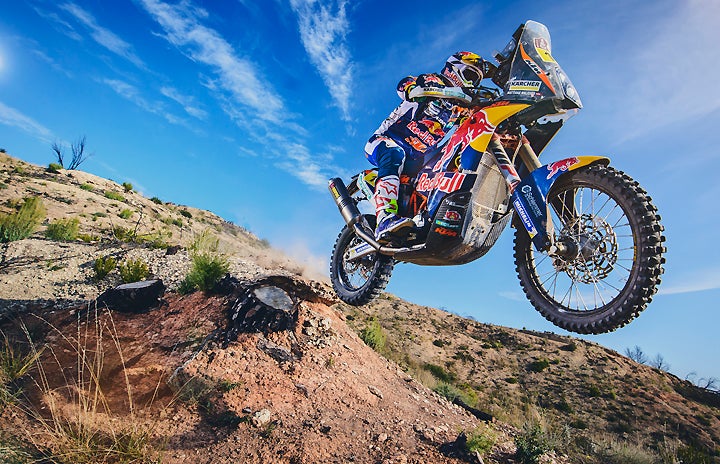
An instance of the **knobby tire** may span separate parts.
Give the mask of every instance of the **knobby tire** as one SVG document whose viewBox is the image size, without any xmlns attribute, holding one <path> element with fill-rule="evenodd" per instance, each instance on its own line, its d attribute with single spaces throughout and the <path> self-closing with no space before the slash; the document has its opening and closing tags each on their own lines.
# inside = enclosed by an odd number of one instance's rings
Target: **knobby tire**
<svg viewBox="0 0 720 464">
<path fill-rule="evenodd" d="M 336 293 L 343 302 L 355 306 L 363 305 L 380 296 L 388 283 L 394 266 L 394 259 L 390 256 L 374 253 L 361 259 L 357 265 L 368 277 L 361 277 L 365 280 L 357 284 L 350 281 L 351 277 L 347 271 L 347 263 L 344 256 L 348 249 L 360 240 L 351 228 L 345 226 L 337 238 L 333 251 L 330 264 L 330 272 L 331 282 Z M 375 218 L 369 215 L 365 217 L 372 227 L 374 226 Z"/>
<path fill-rule="evenodd" d="M 541 276 L 538 269 L 542 259 L 550 259 L 546 253 L 535 250 L 529 236 L 522 226 L 515 229 L 515 259 L 516 271 L 525 294 L 537 310 L 547 319 L 557 326 L 570 331 L 583 334 L 596 334 L 609 332 L 625 325 L 638 316 L 649 304 L 659 285 L 665 260 L 661 255 L 667 250 L 663 245 L 665 239 L 657 210 L 647 193 L 637 182 L 622 172 L 608 166 L 594 165 L 586 168 L 570 172 L 558 180 L 549 193 L 547 200 L 549 204 L 562 205 L 560 195 L 569 191 L 573 195 L 585 189 L 607 196 L 619 206 L 626 217 L 632 238 L 631 267 L 629 265 L 627 281 L 612 300 L 592 308 L 573 308 L 564 302 L 564 295 L 560 302 L 554 292 L 548 289 L 550 277 Z M 571 280 L 572 276 L 568 273 L 563 278 Z M 565 295 L 572 294 L 572 287 Z M 583 299 L 578 289 L 579 300 Z M 586 265 L 581 261 L 579 267 Z"/>
</svg>

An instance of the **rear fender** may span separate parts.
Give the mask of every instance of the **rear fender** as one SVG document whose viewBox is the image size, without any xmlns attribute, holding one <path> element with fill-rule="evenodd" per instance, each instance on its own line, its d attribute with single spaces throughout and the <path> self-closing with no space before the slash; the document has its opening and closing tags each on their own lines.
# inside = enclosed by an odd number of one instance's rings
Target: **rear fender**
<svg viewBox="0 0 720 464">
<path fill-rule="evenodd" d="M 610 161 L 608 157 L 592 156 L 579 156 L 564 159 L 544 165 L 535 170 L 518 184 L 511 195 L 511 202 L 521 222 L 527 231 L 537 250 L 546 249 L 553 245 L 552 221 L 548 221 L 549 213 L 547 198 L 548 193 L 555 182 L 561 177 L 572 171 L 594 164 L 608 165 Z"/>
</svg>

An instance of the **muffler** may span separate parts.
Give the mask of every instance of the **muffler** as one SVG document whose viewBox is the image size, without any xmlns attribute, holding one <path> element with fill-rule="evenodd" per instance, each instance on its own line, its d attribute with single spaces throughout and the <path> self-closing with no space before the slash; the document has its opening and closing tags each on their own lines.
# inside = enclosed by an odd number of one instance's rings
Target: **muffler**
<svg viewBox="0 0 720 464">
<path fill-rule="evenodd" d="M 355 202 L 351 197 L 343 181 L 339 178 L 331 178 L 329 182 L 328 188 L 331 193 L 340 212 L 348 227 L 353 228 L 356 235 L 372 247 L 361 250 L 355 250 L 352 254 L 350 261 L 356 260 L 375 252 L 387 255 L 393 255 L 400 252 L 409 252 L 424 248 L 424 245 L 418 245 L 411 247 L 396 248 L 384 246 L 376 241 L 371 230 L 368 230 L 362 214 L 357 207 Z"/>
<path fill-rule="evenodd" d="M 328 188 L 331 193 L 340 212 L 347 225 L 351 227 L 362 219 L 362 215 L 357 206 L 351 197 L 343 181 L 339 178 L 331 178 L 329 182 Z"/>
</svg>

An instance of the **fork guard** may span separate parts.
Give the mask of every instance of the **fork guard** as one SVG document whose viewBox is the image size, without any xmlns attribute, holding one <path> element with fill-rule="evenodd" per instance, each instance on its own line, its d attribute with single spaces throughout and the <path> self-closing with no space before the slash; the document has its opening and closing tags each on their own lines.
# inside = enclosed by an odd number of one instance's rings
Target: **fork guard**
<svg viewBox="0 0 720 464">
<path fill-rule="evenodd" d="M 526 230 L 537 250 L 547 250 L 556 245 L 553 241 L 552 221 L 548 221 L 549 211 L 547 200 L 547 195 L 555 182 L 561 177 L 572 171 L 596 164 L 610 165 L 610 158 L 598 156 L 579 156 L 567 158 L 544 165 L 536 169 L 516 185 L 511 195 L 511 202 L 516 213 Z"/>
</svg>

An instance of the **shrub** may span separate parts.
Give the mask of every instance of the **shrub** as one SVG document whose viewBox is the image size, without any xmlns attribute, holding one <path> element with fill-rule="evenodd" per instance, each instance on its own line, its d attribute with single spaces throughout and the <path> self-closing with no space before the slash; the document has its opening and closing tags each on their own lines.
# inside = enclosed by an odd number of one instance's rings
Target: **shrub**
<svg viewBox="0 0 720 464">
<path fill-rule="evenodd" d="M 491 450 L 495 443 L 497 438 L 495 434 L 488 428 L 479 428 L 467 435 L 466 450 L 472 453 L 478 452 L 481 455 L 487 454 Z"/>
<path fill-rule="evenodd" d="M 52 173 L 58 173 L 62 168 L 63 170 L 63 166 L 57 163 L 50 163 L 46 169 L 47 172 Z"/>
<path fill-rule="evenodd" d="M 431 363 L 427 363 L 422 367 L 428 371 L 435 377 L 440 380 L 447 383 L 455 381 L 456 377 L 454 373 L 448 372 L 440 366 Z"/>
<path fill-rule="evenodd" d="M 598 385 L 594 384 L 591 384 L 588 388 L 588 395 L 591 397 L 600 397 L 602 394 L 602 392 Z"/>
<path fill-rule="evenodd" d="M 0 190 L 5 189 L 9 188 L 8 187 L 8 185 L 3 182 L 0 182 Z"/>
<path fill-rule="evenodd" d="M 178 292 L 182 295 L 187 295 L 199 289 L 186 275 L 186 278 L 181 281 L 178 287 Z"/>
<path fill-rule="evenodd" d="M 60 241 L 72 241 L 76 239 L 78 235 L 79 225 L 79 218 L 73 218 L 71 219 L 59 219 L 54 221 L 48 225 L 44 235 L 51 240 Z"/>
<path fill-rule="evenodd" d="M 9 242 L 24 239 L 30 236 L 45 217 L 45 209 L 39 197 L 28 197 L 15 213 L 7 214 L 0 214 L 0 242 Z"/>
<path fill-rule="evenodd" d="M 124 283 L 129 283 L 141 281 L 147 278 L 149 274 L 149 270 L 147 264 L 142 259 L 138 258 L 139 259 L 127 259 L 119 265 L 119 272 Z"/>
<path fill-rule="evenodd" d="M 191 291 L 197 289 L 208 292 L 213 290 L 216 285 L 220 280 L 229 270 L 229 264 L 227 260 L 224 256 L 214 255 L 207 253 L 192 256 L 192 266 L 190 271 L 184 281 L 185 285 L 182 287 L 185 293 L 189 293 L 188 288 Z"/>
<path fill-rule="evenodd" d="M 124 202 L 125 198 L 120 194 L 112 191 L 106 191 L 105 190 L 104 195 L 106 198 L 118 201 Z"/>
<path fill-rule="evenodd" d="M 112 271 L 116 268 L 116 260 L 111 256 L 104 257 L 100 257 L 95 260 L 93 267 L 95 274 L 95 280 L 101 280 L 105 277 Z"/>
<path fill-rule="evenodd" d="M 2 412 L 4 406 L 15 401 L 20 391 L 16 381 L 30 370 L 36 362 L 42 351 L 32 351 L 25 355 L 21 355 L 10 342 L 6 335 L 3 332 L 4 342 L 0 348 L 0 412 Z"/>
<path fill-rule="evenodd" d="M 560 400 L 555 406 L 558 411 L 568 414 L 570 414 L 574 412 L 574 410 L 572 406 L 564 395 L 563 395 Z"/>
<path fill-rule="evenodd" d="M 444 397 L 449 401 L 452 402 L 461 396 L 460 391 L 456 387 L 451 384 L 444 382 L 439 382 L 432 390 Z"/>
<path fill-rule="evenodd" d="M 127 182 L 123 182 L 122 185 L 122 186 L 124 189 L 125 193 L 129 193 L 133 191 L 133 187 L 132 183 Z"/>
<path fill-rule="evenodd" d="M 528 365 L 528 369 L 533 372 L 541 372 L 548 367 L 549 367 L 550 363 L 551 362 L 544 358 L 543 358 L 536 360 L 531 363 Z"/>
<path fill-rule="evenodd" d="M 2 154 L 6 153 L 6 149 L 4 148 L 0 148 L 0 153 L 4 153 Z"/>
<path fill-rule="evenodd" d="M 150 200 L 154 203 L 162 205 L 163 203 L 163 201 L 159 199 L 160 198 L 153 196 L 155 197 L 150 198 Z"/>
<path fill-rule="evenodd" d="M 567 344 L 560 347 L 561 350 L 573 352 L 577 350 L 578 346 L 576 342 L 575 341 L 571 341 L 571 342 Z"/>
<path fill-rule="evenodd" d="M 113 228 L 113 234 L 116 239 L 123 242 L 132 242 L 135 240 L 136 236 L 133 230 L 119 226 Z"/>
<path fill-rule="evenodd" d="M 127 219 L 131 217 L 133 215 L 133 211 L 129 209 L 123 209 L 119 214 L 118 212 L 118 216 L 123 219 Z"/>
<path fill-rule="evenodd" d="M 646 449 L 641 445 L 632 444 L 625 442 L 620 443 L 612 442 L 599 450 L 598 455 L 602 460 L 603 464 L 653 464 L 659 461 L 657 457 L 652 451 Z M 682 462 L 693 462 L 691 461 L 679 461 Z M 676 462 L 674 459 L 670 462 Z"/>
<path fill-rule="evenodd" d="M 189 211 L 185 210 L 180 210 L 179 213 L 183 216 L 189 219 L 193 217 L 191 213 Z"/>
<path fill-rule="evenodd" d="M 146 244 L 155 249 L 166 249 L 170 247 L 168 240 L 172 236 L 172 232 L 163 230 L 148 234 L 137 237 L 137 240 L 142 243 Z"/>
<path fill-rule="evenodd" d="M 86 243 L 96 242 L 100 241 L 100 237 L 92 234 L 78 234 L 77 237 L 79 239 Z"/>
<path fill-rule="evenodd" d="M 191 269 L 189 273 L 181 284 L 179 291 L 182 293 L 189 293 L 197 289 L 208 292 L 212 290 L 223 276 L 229 271 L 229 263 L 224 255 L 218 251 L 219 245 L 219 239 L 207 230 L 197 236 L 189 248 L 192 262 Z"/>
<path fill-rule="evenodd" d="M 92 185 L 85 183 L 84 183 L 80 185 L 81 190 L 89 191 L 91 192 L 94 191 L 94 187 Z"/>
<path fill-rule="evenodd" d="M 515 456 L 524 464 L 534 464 L 538 463 L 541 456 L 546 453 L 552 450 L 551 442 L 546 433 L 538 423 L 535 422 L 530 424 L 526 423 L 521 432 L 516 436 L 514 440 L 517 448 Z"/>
<path fill-rule="evenodd" d="M 386 336 L 382 327 L 377 320 L 373 318 L 369 322 L 369 323 L 360 333 L 360 338 L 371 348 L 380 353 L 384 352 L 386 343 Z"/>
</svg>

